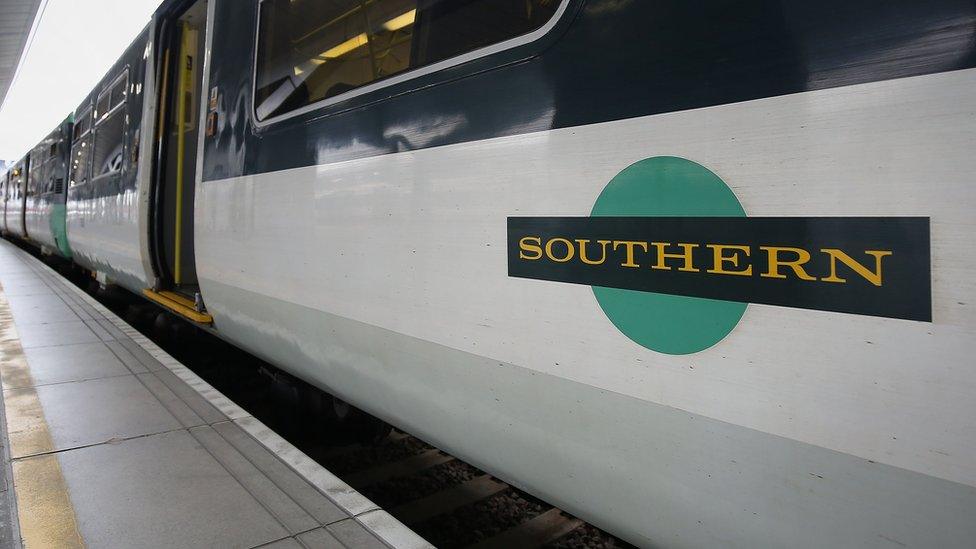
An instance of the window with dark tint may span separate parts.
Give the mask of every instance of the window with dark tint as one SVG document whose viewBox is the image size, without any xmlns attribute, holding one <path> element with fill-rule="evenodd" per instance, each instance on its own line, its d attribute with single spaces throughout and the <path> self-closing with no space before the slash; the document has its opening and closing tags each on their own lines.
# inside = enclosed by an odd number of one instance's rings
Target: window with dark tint
<svg viewBox="0 0 976 549">
<path fill-rule="evenodd" d="M 117 108 L 125 98 L 124 90 L 127 84 L 127 79 L 124 75 L 112 85 L 110 89 L 104 90 L 96 102 L 95 123 L 93 134 L 93 148 L 91 162 L 89 168 L 92 180 L 111 175 L 118 175 L 121 170 L 123 162 L 123 141 L 125 126 L 124 108 Z M 104 104 L 108 105 L 108 111 L 103 112 Z"/>
<path fill-rule="evenodd" d="M 111 92 L 111 106 L 114 107 L 124 102 L 127 94 L 127 78 L 122 78 L 113 85 Z"/>
<path fill-rule="evenodd" d="M 11 173 L 8 184 L 10 185 L 8 197 L 12 200 L 14 200 L 20 197 L 21 184 L 22 182 L 21 177 L 22 169 L 18 167 L 14 169 Z"/>
<path fill-rule="evenodd" d="M 528 33 L 542 26 L 554 15 L 561 0 L 264 0 L 260 8 L 255 107 L 258 118 L 263 119 L 284 113 L 410 69 L 421 67 Z"/>
<path fill-rule="evenodd" d="M 27 177 L 26 193 L 28 197 L 35 196 L 41 193 L 45 192 L 45 170 L 47 154 L 47 146 L 42 142 L 36 146 L 29 155 L 30 159 Z"/>
<path fill-rule="evenodd" d="M 73 140 L 76 140 L 89 132 L 91 125 L 91 109 L 89 108 L 77 117 L 73 126 Z"/>
<path fill-rule="evenodd" d="M 91 109 L 87 109 L 84 113 L 77 117 L 73 132 L 73 141 L 71 149 L 70 171 L 69 184 L 71 186 L 82 184 L 88 181 L 90 171 L 91 149 L 91 136 L 90 132 L 91 122 Z"/>
<path fill-rule="evenodd" d="M 97 124 L 112 112 L 115 108 L 124 103 L 126 97 L 127 81 L 127 72 L 119 77 L 116 81 L 114 81 L 110 88 L 102 91 L 96 103 L 95 115 L 96 123 Z"/>
<path fill-rule="evenodd" d="M 41 173 L 42 178 L 39 182 L 39 192 L 44 193 L 52 192 L 55 190 L 54 169 L 56 162 L 57 143 L 54 138 L 49 136 L 43 144 L 45 150 L 43 167 Z"/>
<path fill-rule="evenodd" d="M 96 108 L 95 112 L 98 119 L 107 116 L 110 110 L 111 96 L 107 93 L 101 96 L 100 96 L 96 104 Z"/>
</svg>

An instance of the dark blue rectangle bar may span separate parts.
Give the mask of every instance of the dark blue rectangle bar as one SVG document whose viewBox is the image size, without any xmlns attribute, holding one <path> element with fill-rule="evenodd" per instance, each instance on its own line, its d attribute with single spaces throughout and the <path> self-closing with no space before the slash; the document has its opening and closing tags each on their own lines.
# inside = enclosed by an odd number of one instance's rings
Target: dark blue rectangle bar
<svg viewBox="0 0 976 549">
<path fill-rule="evenodd" d="M 931 292 L 929 218 L 919 217 L 509 217 L 508 222 L 508 276 L 734 301 L 823 310 L 931 322 Z"/>
</svg>

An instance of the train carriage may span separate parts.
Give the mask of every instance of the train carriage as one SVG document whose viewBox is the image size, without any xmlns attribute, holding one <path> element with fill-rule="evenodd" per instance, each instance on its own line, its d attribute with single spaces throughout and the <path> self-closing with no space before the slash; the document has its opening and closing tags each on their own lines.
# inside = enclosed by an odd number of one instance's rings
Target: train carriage
<svg viewBox="0 0 976 549">
<path fill-rule="evenodd" d="M 689 2 L 626 0 L 166 0 L 133 44 L 74 113 L 66 231 L 74 260 L 99 278 L 147 297 L 291 373 L 639 546 L 968 546 L 976 534 L 976 375 L 971 367 L 976 330 L 972 218 L 976 164 L 976 6 L 967 0 Z M 26 159 L 12 169 L 7 229 L 24 228 L 15 208 Z"/>
<path fill-rule="evenodd" d="M 196 267 L 203 298 L 221 336 L 499 476 L 641 546 L 870 546 L 888 543 L 964 546 L 973 537 L 976 480 L 971 363 L 974 339 L 973 286 L 961 276 L 974 262 L 971 234 L 974 111 L 974 8 L 970 2 L 523 2 L 348 2 L 334 8 L 311 2 L 270 0 L 245 5 L 211 2 L 208 122 L 195 206 Z M 874 255 L 890 250 L 905 263 L 877 287 Z M 810 263 L 781 271 L 767 253 Z M 640 218 L 697 218 L 697 226 Z M 857 262 L 847 263 L 820 250 L 838 250 Z"/>
<path fill-rule="evenodd" d="M 74 112 L 75 130 L 72 135 L 72 157 L 66 203 L 66 224 L 72 253 L 78 264 L 98 274 L 100 281 L 119 285 L 138 294 L 151 283 L 142 262 L 140 227 L 144 227 L 148 204 L 139 196 L 138 181 L 149 176 L 147 170 L 140 171 L 140 143 L 144 107 L 151 102 L 144 82 L 147 59 L 150 49 L 148 27 L 142 31 L 90 94 Z"/>
<path fill-rule="evenodd" d="M 28 174 L 30 166 L 30 156 L 29 154 L 14 164 L 10 171 L 10 176 L 8 182 L 8 191 L 6 207 L 6 227 L 9 234 L 16 238 L 27 239 L 27 232 L 25 224 L 24 212 L 27 190 Z"/>
<path fill-rule="evenodd" d="M 8 168 L 0 178 L 0 235 L 6 235 L 7 231 L 6 222 L 6 208 L 8 189 L 9 185 L 10 171 Z"/>
<path fill-rule="evenodd" d="M 32 161 L 29 175 L 28 190 L 25 200 L 25 222 L 30 240 L 42 249 L 42 253 L 53 253 L 65 258 L 71 258 L 71 253 L 67 237 L 65 219 L 65 207 L 71 138 L 73 124 L 70 117 L 59 125 L 34 148 L 31 154 Z"/>
</svg>

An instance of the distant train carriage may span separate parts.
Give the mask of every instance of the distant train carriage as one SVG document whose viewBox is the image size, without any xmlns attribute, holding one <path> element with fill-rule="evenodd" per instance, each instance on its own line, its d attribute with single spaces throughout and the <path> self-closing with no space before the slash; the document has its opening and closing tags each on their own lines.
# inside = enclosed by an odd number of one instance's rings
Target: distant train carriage
<svg viewBox="0 0 976 549">
<path fill-rule="evenodd" d="M 6 226 L 6 211 L 7 195 L 9 184 L 10 171 L 8 168 L 0 177 L 0 235 L 6 235 L 7 231 Z"/>
<path fill-rule="evenodd" d="M 29 173 L 25 206 L 25 222 L 30 240 L 45 253 L 54 253 L 66 258 L 72 257 L 67 237 L 65 221 L 65 207 L 69 159 L 71 142 L 72 122 L 70 118 L 64 121 L 37 145 L 31 153 L 31 167 Z"/>
<path fill-rule="evenodd" d="M 756 1 L 529 0 L 169 0 L 75 112 L 67 202 L 67 238 L 75 260 L 101 280 L 146 296 L 289 372 L 638 545 L 677 547 L 970 546 L 976 535 L 976 370 L 976 288 L 971 284 L 976 122 L 976 6 L 969 0 Z M 23 237 L 23 160 L 11 171 L 7 229 Z"/>
<path fill-rule="evenodd" d="M 27 190 L 28 173 L 30 165 L 30 156 L 29 154 L 14 164 L 10 171 L 10 176 L 8 182 L 9 187 L 7 197 L 6 210 L 6 222 L 7 230 L 14 238 L 25 239 L 27 235 L 24 212 Z"/>
</svg>

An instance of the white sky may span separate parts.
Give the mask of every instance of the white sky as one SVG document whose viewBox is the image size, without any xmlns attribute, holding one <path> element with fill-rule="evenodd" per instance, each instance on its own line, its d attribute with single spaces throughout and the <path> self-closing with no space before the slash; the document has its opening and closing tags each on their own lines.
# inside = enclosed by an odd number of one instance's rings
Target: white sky
<svg viewBox="0 0 976 549">
<path fill-rule="evenodd" d="M 11 161 L 19 159 L 70 113 L 93 88 L 147 23 L 161 0 L 49 0 L 17 77 L 0 109 L 0 159 Z"/>
</svg>

